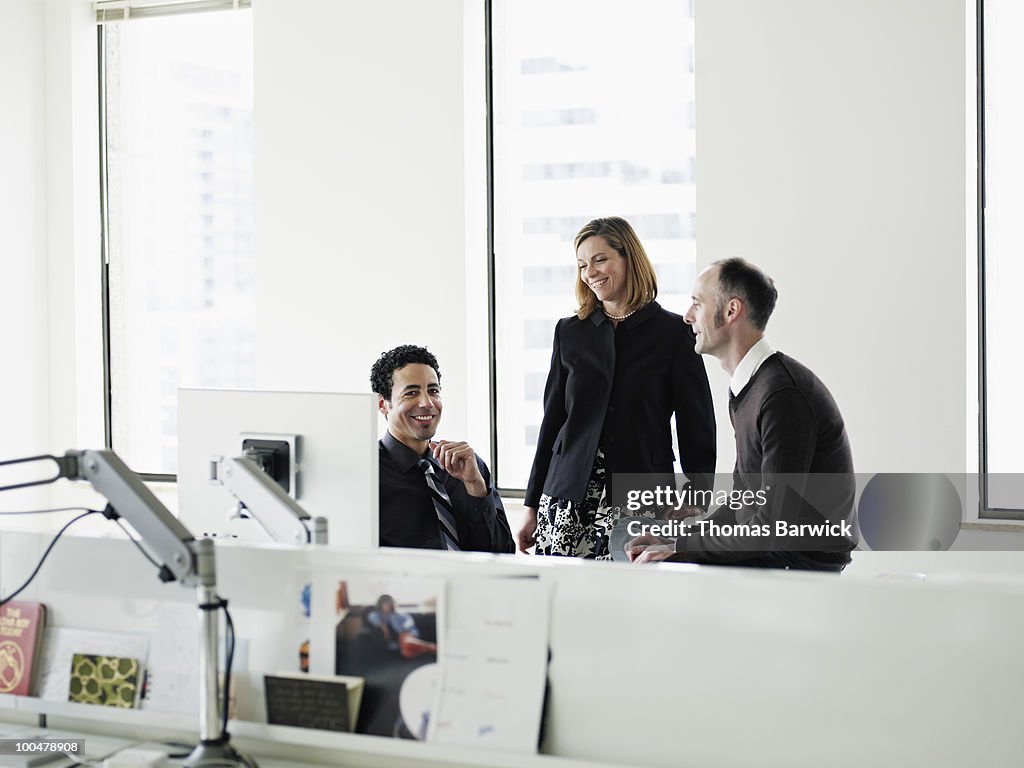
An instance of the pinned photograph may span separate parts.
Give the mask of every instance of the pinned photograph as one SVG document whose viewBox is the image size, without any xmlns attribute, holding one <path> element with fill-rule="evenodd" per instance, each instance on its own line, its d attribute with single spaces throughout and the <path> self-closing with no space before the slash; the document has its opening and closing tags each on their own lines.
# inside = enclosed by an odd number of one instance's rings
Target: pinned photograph
<svg viewBox="0 0 1024 768">
<path fill-rule="evenodd" d="M 338 581 L 335 599 L 336 615 L 335 674 L 362 677 L 366 681 L 356 729 L 358 733 L 422 740 L 426 739 L 432 714 L 437 708 L 436 667 L 439 644 L 439 628 L 442 624 L 440 605 L 444 584 L 428 580 L 407 581 L 366 578 Z"/>
</svg>

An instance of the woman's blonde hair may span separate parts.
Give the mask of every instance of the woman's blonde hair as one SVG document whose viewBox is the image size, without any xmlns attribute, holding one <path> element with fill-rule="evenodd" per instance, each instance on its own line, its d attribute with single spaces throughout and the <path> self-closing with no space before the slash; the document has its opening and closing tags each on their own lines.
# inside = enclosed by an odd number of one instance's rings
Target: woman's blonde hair
<svg viewBox="0 0 1024 768">
<path fill-rule="evenodd" d="M 600 236 L 617 252 L 626 259 L 626 280 L 625 313 L 631 313 L 656 298 L 658 291 L 655 271 L 639 239 L 631 226 L 625 219 L 618 217 L 607 217 L 592 220 L 579 231 L 575 238 L 574 247 L 577 252 L 582 243 L 591 237 Z M 584 319 L 600 308 L 600 303 L 592 289 L 582 280 L 581 271 L 577 268 L 576 275 L 575 295 L 579 306 L 576 313 L 578 318 Z"/>
</svg>

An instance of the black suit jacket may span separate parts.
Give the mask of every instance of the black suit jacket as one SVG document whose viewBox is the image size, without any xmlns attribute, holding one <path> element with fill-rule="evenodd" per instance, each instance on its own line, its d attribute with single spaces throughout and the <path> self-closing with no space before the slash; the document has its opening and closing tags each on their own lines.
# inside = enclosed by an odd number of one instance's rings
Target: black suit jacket
<svg viewBox="0 0 1024 768">
<path fill-rule="evenodd" d="M 615 327 L 600 310 L 582 320 L 574 316 L 560 320 L 555 329 L 552 360 L 544 395 L 544 415 L 524 504 L 537 507 L 542 492 L 550 496 L 578 501 L 583 499 L 598 445 L 603 445 L 608 476 L 617 473 L 671 473 L 675 456 L 671 438 L 670 417 L 675 414 L 681 467 L 693 482 L 697 473 L 705 476 L 700 486 L 712 483 L 716 459 L 716 430 L 713 405 L 704 363 L 694 349 L 694 335 L 681 317 L 651 302 Z"/>
</svg>

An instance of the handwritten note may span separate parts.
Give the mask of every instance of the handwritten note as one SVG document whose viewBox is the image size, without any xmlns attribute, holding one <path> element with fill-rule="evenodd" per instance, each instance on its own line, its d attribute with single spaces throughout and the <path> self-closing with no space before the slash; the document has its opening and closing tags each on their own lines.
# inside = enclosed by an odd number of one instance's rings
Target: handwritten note
<svg viewBox="0 0 1024 768">
<path fill-rule="evenodd" d="M 439 742 L 492 747 L 512 751 L 533 752 L 537 749 L 546 677 L 548 645 L 548 599 L 546 586 L 536 579 L 498 578 L 449 582 L 447 596 L 448 610 L 446 640 L 440 660 L 441 680 L 440 703 L 429 738 Z"/>
</svg>

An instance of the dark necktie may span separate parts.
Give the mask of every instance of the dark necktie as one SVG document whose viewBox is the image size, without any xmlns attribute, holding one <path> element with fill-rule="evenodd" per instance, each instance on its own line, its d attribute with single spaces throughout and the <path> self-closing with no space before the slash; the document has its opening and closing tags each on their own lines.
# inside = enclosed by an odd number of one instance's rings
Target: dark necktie
<svg viewBox="0 0 1024 768">
<path fill-rule="evenodd" d="M 452 503 L 437 475 L 431 462 L 424 458 L 417 460 L 417 468 L 425 474 L 426 481 L 437 517 L 443 542 L 448 550 L 460 551 L 455 520 Z"/>
</svg>

